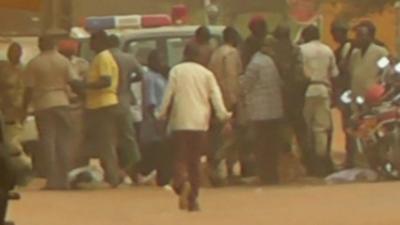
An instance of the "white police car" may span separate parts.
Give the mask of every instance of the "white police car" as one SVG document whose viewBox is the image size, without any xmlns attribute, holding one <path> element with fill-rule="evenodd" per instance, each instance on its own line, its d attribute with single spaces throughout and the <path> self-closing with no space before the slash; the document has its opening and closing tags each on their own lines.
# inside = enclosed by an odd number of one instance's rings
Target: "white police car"
<svg viewBox="0 0 400 225">
<path fill-rule="evenodd" d="M 91 31 L 104 30 L 108 33 L 116 35 L 120 38 L 121 48 L 126 52 L 134 54 L 142 65 L 147 65 L 147 58 L 151 50 L 157 49 L 165 54 L 168 65 L 172 67 L 182 60 L 183 49 L 187 41 L 193 37 L 195 32 L 199 26 L 195 25 L 177 25 L 173 23 L 169 15 L 146 15 L 142 16 L 136 15 L 129 16 L 93 17 L 86 18 L 85 27 L 74 27 L 71 31 L 71 37 L 79 40 L 81 44 L 80 55 L 89 60 L 94 56 L 90 48 L 89 40 Z M 222 41 L 222 33 L 225 27 L 223 26 L 208 26 L 212 37 L 211 42 L 215 47 Z"/>
</svg>

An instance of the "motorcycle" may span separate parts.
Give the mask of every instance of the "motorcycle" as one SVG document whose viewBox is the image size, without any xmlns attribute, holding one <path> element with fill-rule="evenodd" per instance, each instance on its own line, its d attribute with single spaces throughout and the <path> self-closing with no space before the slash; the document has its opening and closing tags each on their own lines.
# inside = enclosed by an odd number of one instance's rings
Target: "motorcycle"
<svg viewBox="0 0 400 225">
<path fill-rule="evenodd" d="M 386 57 L 378 60 L 378 65 L 381 70 L 380 78 L 381 80 L 380 84 L 371 87 L 371 91 L 365 96 L 354 96 L 350 91 L 346 91 L 341 97 L 342 103 L 352 108 L 354 112 L 350 119 L 350 123 L 346 130 L 354 139 L 354 146 L 357 151 L 365 156 L 370 167 L 375 170 L 384 177 L 388 179 L 400 179 L 400 84 L 400 63 L 392 65 L 390 60 Z"/>
</svg>

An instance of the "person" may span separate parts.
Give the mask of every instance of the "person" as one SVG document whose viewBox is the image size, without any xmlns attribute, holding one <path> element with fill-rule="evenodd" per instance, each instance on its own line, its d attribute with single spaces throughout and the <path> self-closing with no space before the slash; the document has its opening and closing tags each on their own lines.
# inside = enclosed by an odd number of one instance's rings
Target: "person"
<svg viewBox="0 0 400 225">
<path fill-rule="evenodd" d="M 164 119 L 168 117 L 168 130 L 171 134 L 175 153 L 175 158 L 173 182 L 173 187 L 175 191 L 180 197 L 180 208 L 185 210 L 194 211 L 198 211 L 199 207 L 198 200 L 200 180 L 200 156 L 206 150 L 207 136 L 211 114 L 212 106 L 218 118 L 223 121 L 227 121 L 231 118 L 232 114 L 227 111 L 223 102 L 222 95 L 214 76 L 208 69 L 197 62 L 200 55 L 200 50 L 198 46 L 194 44 L 190 44 L 186 46 L 184 51 L 185 61 L 171 69 L 169 81 L 161 107 L 156 113 L 156 117 L 160 119 Z M 228 124 L 225 132 L 229 131 Z"/>
<path fill-rule="evenodd" d="M 247 38 L 243 44 L 242 49 L 242 60 L 243 66 L 245 69 L 252 59 L 254 54 L 258 52 L 261 48 L 268 33 L 268 25 L 266 20 L 261 16 L 254 16 L 250 21 L 248 25 L 248 27 L 251 31 L 251 35 Z"/>
<path fill-rule="evenodd" d="M 277 68 L 271 56 L 273 43 L 273 39 L 266 39 L 261 50 L 254 55 L 247 68 L 244 75 L 240 78 L 241 89 L 245 97 L 245 101 L 249 126 L 251 131 L 254 145 L 258 175 L 262 184 L 279 184 L 278 165 L 278 160 L 279 154 L 283 149 L 282 136 L 284 116 L 282 89 L 282 82 Z"/>
<path fill-rule="evenodd" d="M 211 38 L 211 34 L 209 29 L 205 26 L 201 26 L 195 31 L 195 35 L 194 38 L 190 41 L 189 41 L 188 45 L 195 45 L 198 47 L 199 51 L 198 63 L 202 65 L 207 68 L 208 65 L 212 54 L 214 49 L 213 48 L 210 42 Z"/>
<path fill-rule="evenodd" d="M 143 148 L 142 152 L 143 156 L 143 160 L 140 164 L 140 172 L 144 175 L 149 175 L 154 169 L 157 173 L 157 177 L 156 181 L 159 186 L 168 186 L 172 178 L 172 152 L 167 139 L 165 128 L 165 123 L 161 121 L 157 121 L 154 115 L 155 110 L 161 106 L 164 94 L 168 83 L 167 74 L 164 68 L 166 67 L 166 63 L 162 54 L 159 50 L 152 50 L 149 56 L 148 63 L 149 71 L 145 74 L 142 82 L 143 92 L 143 117 L 144 117 L 141 128 L 141 141 Z"/>
<path fill-rule="evenodd" d="M 239 75 L 243 72 L 241 59 L 238 47 L 240 36 L 236 29 L 232 27 L 227 27 L 223 32 L 224 44 L 214 51 L 210 61 L 209 68 L 214 74 L 222 93 L 225 105 L 228 110 L 234 112 L 236 109 L 239 99 Z M 216 148 L 213 152 L 214 157 L 211 157 L 213 162 L 211 166 L 212 173 L 211 180 L 215 186 L 222 182 L 223 178 L 222 171 L 219 170 L 222 159 L 228 158 L 227 166 L 228 171 L 228 175 L 231 179 L 233 175 L 234 154 L 233 151 L 235 141 L 234 138 L 226 138 L 221 136 L 222 126 L 221 124 L 214 124 L 214 130 L 210 133 L 214 136 L 215 148 Z"/>
<path fill-rule="evenodd" d="M 315 25 L 310 25 L 303 30 L 302 37 L 305 43 L 300 46 L 304 59 L 304 69 L 306 76 L 310 78 L 311 82 L 307 89 L 305 96 L 304 116 L 307 125 L 308 135 L 308 146 L 312 153 L 312 175 L 317 176 L 325 176 L 333 172 L 333 165 L 330 154 L 330 141 L 332 126 L 331 109 L 330 111 L 331 101 L 331 78 L 337 77 L 339 73 L 334 54 L 331 49 L 320 41 L 320 35 L 319 30 Z"/>
<path fill-rule="evenodd" d="M 245 40 L 241 47 L 241 54 L 243 70 L 246 70 L 248 65 L 252 59 L 255 54 L 260 51 L 264 43 L 265 38 L 268 33 L 268 26 L 267 22 L 264 17 L 260 16 L 255 16 L 251 18 L 248 27 L 251 31 L 251 35 Z M 239 102 L 239 106 L 237 110 L 237 117 L 238 123 L 242 125 L 240 129 L 241 142 L 242 148 L 248 148 L 245 147 L 252 144 L 249 138 L 250 136 L 248 127 L 244 124 L 248 124 L 246 112 L 249 111 L 245 109 L 245 105 L 242 100 Z M 240 170 L 240 174 L 242 178 L 247 178 L 254 177 L 256 173 L 254 154 L 248 151 L 242 154 L 240 158 L 240 163 L 241 165 Z"/>
<path fill-rule="evenodd" d="M 73 131 L 72 144 L 73 148 L 71 154 L 71 167 L 74 168 L 86 165 L 87 163 L 86 158 L 84 152 L 84 142 L 85 142 L 83 133 L 85 129 L 84 126 L 84 102 L 83 98 L 84 94 L 83 92 L 79 90 L 75 92 L 71 89 L 69 92 L 69 96 L 71 104 L 71 115 L 74 126 L 72 127 Z M 70 39 L 63 39 L 58 44 L 58 51 L 69 60 L 73 71 L 76 75 L 75 80 L 84 81 L 88 74 L 90 67 L 90 63 L 85 59 L 78 56 L 78 52 L 80 47 L 80 43 L 76 40 Z"/>
<path fill-rule="evenodd" d="M 5 149 L 7 153 L 5 158 L 16 172 L 17 184 L 24 185 L 28 183 L 29 174 L 32 169 L 32 164 L 30 159 L 24 151 L 21 141 L 21 136 L 23 132 L 23 126 L 22 124 L 25 118 L 26 113 L 23 107 L 23 103 L 25 91 L 25 87 L 23 75 L 23 66 L 21 62 L 21 58 L 23 54 L 22 46 L 19 43 L 15 42 L 8 47 L 7 55 L 8 61 L 3 64 L 0 69 L 0 101 L 1 119 L 2 123 L 1 127 Z"/>
<path fill-rule="evenodd" d="M 119 72 L 117 91 L 119 107 L 117 117 L 117 123 L 116 125 L 118 134 L 118 156 L 121 167 L 124 168 L 126 173 L 135 179 L 136 175 L 135 169 L 135 165 L 139 162 L 141 157 L 135 128 L 134 125 L 133 116 L 130 109 L 136 102 L 135 97 L 131 91 L 131 85 L 132 83 L 141 81 L 143 75 L 143 71 L 141 66 L 133 55 L 124 52 L 119 48 L 120 44 L 118 36 L 112 35 L 109 38 L 110 49 L 109 50 L 118 66 Z M 133 74 L 137 75 L 132 77 Z"/>
<path fill-rule="evenodd" d="M 349 67 L 350 74 L 351 80 L 351 89 L 353 96 L 364 96 L 369 89 L 369 88 L 378 83 L 378 78 L 379 70 L 377 63 L 381 58 L 389 55 L 388 51 L 383 47 L 375 43 L 376 27 L 372 22 L 368 21 L 363 21 L 355 27 L 356 33 L 355 44 L 354 42 L 356 48 L 353 52 L 350 58 Z"/>
<path fill-rule="evenodd" d="M 273 34 L 276 41 L 275 45 L 273 46 L 274 54 L 274 61 L 277 67 L 283 83 L 283 88 L 282 86 L 285 116 L 294 133 L 301 153 L 303 165 L 310 171 L 311 170 L 310 161 L 310 153 L 307 147 L 307 128 L 302 111 L 304 107 L 305 96 L 305 92 L 309 81 L 304 73 L 303 57 L 300 48 L 296 45 L 293 44 L 290 38 L 290 27 L 286 24 L 279 24 Z M 292 138 L 289 134 L 289 145 L 292 139 Z"/>
<path fill-rule="evenodd" d="M 71 150 L 71 117 L 69 109 L 70 104 L 68 95 L 69 87 L 69 82 L 76 77 L 71 68 L 69 61 L 56 50 L 56 44 L 54 38 L 46 35 L 39 38 L 39 48 L 41 52 L 39 55 L 30 61 L 26 69 L 26 75 L 25 80 L 27 88 L 24 109 L 27 110 L 29 103 L 33 102 L 33 107 L 39 134 L 41 149 L 44 153 L 46 168 L 46 173 L 47 183 L 45 189 L 68 189 L 67 174 L 69 167 L 69 153 Z"/>
<path fill-rule="evenodd" d="M 116 126 L 117 116 L 119 112 L 119 107 L 118 88 L 120 80 L 120 74 L 118 65 L 112 54 L 109 50 L 109 40 L 107 34 L 103 31 L 98 31 L 93 33 L 90 40 L 91 46 L 96 55 L 92 62 L 90 71 L 86 80 L 82 85 L 81 89 L 85 89 L 86 127 L 86 145 L 88 150 L 90 150 L 90 156 L 98 156 L 105 172 L 105 181 L 109 183 L 113 188 L 117 187 L 122 181 L 122 175 L 120 170 L 115 140 L 116 138 Z"/>
<path fill-rule="evenodd" d="M 338 106 L 342 114 L 342 125 L 344 129 L 348 128 L 350 125 L 351 111 L 351 107 L 347 105 L 340 104 L 340 97 L 345 91 L 350 90 L 351 86 L 351 78 L 349 72 L 349 66 L 350 58 L 355 48 L 353 41 L 349 39 L 348 34 L 349 29 L 347 24 L 343 21 L 339 20 L 335 20 L 331 26 L 331 34 L 333 38 L 338 45 L 334 53 L 339 70 L 339 76 L 335 79 L 332 80 L 335 88 L 333 91 L 333 97 L 334 105 Z M 352 137 L 348 132 L 344 132 L 346 137 L 346 158 L 344 164 L 344 168 L 352 168 L 354 159 L 355 144 Z"/>
<path fill-rule="evenodd" d="M 81 80 L 85 79 L 88 73 L 90 68 L 90 64 L 87 60 L 83 58 L 78 56 L 78 53 L 80 46 L 79 42 L 75 40 L 70 39 L 66 39 L 59 42 L 58 48 L 60 53 L 66 57 L 71 63 L 73 69 L 78 76 L 79 77 L 76 78 Z"/>
</svg>

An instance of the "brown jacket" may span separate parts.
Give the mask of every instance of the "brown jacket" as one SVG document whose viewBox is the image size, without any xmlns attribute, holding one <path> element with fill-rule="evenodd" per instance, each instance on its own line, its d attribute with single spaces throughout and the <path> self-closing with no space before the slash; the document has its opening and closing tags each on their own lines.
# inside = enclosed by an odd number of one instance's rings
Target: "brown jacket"
<svg viewBox="0 0 400 225">
<path fill-rule="evenodd" d="M 213 54 L 210 61 L 209 68 L 214 74 L 222 92 L 223 97 L 225 105 L 229 111 L 233 110 L 235 106 L 238 102 L 239 96 L 239 76 L 243 71 L 241 59 L 239 51 L 235 48 L 229 45 L 221 45 Z"/>
</svg>

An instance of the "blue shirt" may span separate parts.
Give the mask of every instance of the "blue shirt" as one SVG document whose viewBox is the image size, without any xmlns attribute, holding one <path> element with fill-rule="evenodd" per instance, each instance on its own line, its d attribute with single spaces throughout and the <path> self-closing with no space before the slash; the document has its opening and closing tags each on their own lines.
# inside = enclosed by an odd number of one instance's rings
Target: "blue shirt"
<svg viewBox="0 0 400 225">
<path fill-rule="evenodd" d="M 143 76 L 143 84 L 142 88 L 143 92 L 143 105 L 142 103 L 143 111 L 143 118 L 141 130 L 141 137 L 143 142 L 151 142 L 158 141 L 162 139 L 164 135 L 160 130 L 159 132 L 160 122 L 156 120 L 149 109 L 150 108 L 157 108 L 161 106 L 167 85 L 167 81 L 164 76 L 154 71 L 150 70 Z"/>
</svg>

